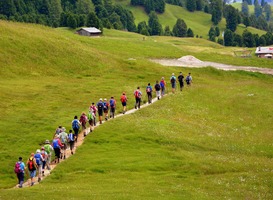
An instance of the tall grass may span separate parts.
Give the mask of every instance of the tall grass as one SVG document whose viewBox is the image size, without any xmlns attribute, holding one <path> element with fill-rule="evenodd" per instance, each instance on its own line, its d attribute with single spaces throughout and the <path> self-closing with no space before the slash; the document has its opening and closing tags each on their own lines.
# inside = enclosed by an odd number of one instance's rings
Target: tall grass
<svg viewBox="0 0 273 200">
<path fill-rule="evenodd" d="M 13 199 L 22 198 L 35 199 L 39 197 L 51 196 L 55 199 L 67 198 L 104 199 L 239 199 L 272 199 L 272 182 L 270 176 L 272 169 L 272 111 L 271 101 L 273 92 L 271 76 L 247 72 L 225 72 L 209 68 L 199 69 L 177 68 L 168 68 L 146 61 L 150 57 L 177 57 L 194 53 L 194 46 L 205 50 L 194 54 L 198 57 L 203 57 L 221 49 L 226 55 L 217 54 L 209 59 L 221 59 L 225 62 L 234 59 L 241 63 L 245 61 L 227 54 L 231 50 L 199 39 L 176 39 L 168 37 L 149 37 L 144 42 L 140 35 L 110 30 L 105 30 L 105 36 L 101 38 L 89 38 L 77 36 L 66 30 L 52 29 L 35 25 L 27 25 L 0 21 L 0 38 L 1 54 L 5 52 L 5 58 L 1 57 L 0 99 L 1 127 L 0 141 L 1 149 L 0 199 Z M 13 170 L 14 163 L 20 155 L 26 160 L 30 152 L 38 148 L 43 141 L 51 138 L 56 127 L 61 124 L 68 129 L 73 116 L 87 110 L 90 103 L 101 98 L 115 96 L 117 100 L 123 90 L 129 95 L 129 109 L 133 107 L 133 91 L 139 85 L 143 91 L 148 82 L 153 83 L 162 76 L 168 78 L 171 73 L 180 71 L 185 73 L 192 72 L 193 78 L 193 87 L 185 87 L 182 93 L 178 92 L 174 95 L 169 95 L 154 104 L 131 115 L 127 115 L 108 122 L 99 127 L 85 139 L 84 144 L 77 149 L 77 153 L 61 164 L 40 184 L 31 188 L 17 189 L 3 189 L 15 186 L 16 180 Z M 121 111 L 121 107 L 118 103 L 117 113 Z M 255 62 L 261 61 L 253 58 Z"/>
</svg>

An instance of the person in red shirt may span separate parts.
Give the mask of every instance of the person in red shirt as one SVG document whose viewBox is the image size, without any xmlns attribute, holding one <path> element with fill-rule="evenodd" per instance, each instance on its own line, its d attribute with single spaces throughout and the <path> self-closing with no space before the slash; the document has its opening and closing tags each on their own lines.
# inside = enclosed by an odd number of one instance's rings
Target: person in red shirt
<svg viewBox="0 0 273 200">
<path fill-rule="evenodd" d="M 127 100 L 128 100 L 124 91 L 120 99 L 121 102 L 123 107 L 123 114 L 125 114 L 126 110 Z"/>
</svg>

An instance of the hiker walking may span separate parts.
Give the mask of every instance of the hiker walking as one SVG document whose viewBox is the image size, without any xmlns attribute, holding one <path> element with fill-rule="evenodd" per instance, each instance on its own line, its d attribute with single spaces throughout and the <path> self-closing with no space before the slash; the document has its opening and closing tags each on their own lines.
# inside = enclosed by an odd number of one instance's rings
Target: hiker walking
<svg viewBox="0 0 273 200">
<path fill-rule="evenodd" d="M 42 181 L 41 180 L 42 172 L 42 163 L 44 159 L 43 158 L 41 154 L 40 149 L 37 149 L 36 154 L 35 153 L 34 157 L 36 161 L 37 166 L 38 178 L 38 182 Z"/>
<path fill-rule="evenodd" d="M 88 120 L 86 115 L 85 112 L 82 112 L 81 117 L 80 115 L 80 120 L 79 120 L 82 126 L 82 131 L 84 132 L 84 136 L 88 135 L 87 134 L 86 129 L 86 124 Z"/>
<path fill-rule="evenodd" d="M 47 154 L 47 156 L 46 165 L 48 170 L 51 170 L 50 165 L 51 161 L 52 153 L 54 150 L 49 141 L 50 140 L 46 140 L 45 143 L 44 148 Z"/>
<path fill-rule="evenodd" d="M 66 159 L 66 155 L 67 143 L 68 134 L 65 132 L 66 130 L 64 126 L 62 129 L 62 131 L 59 135 L 60 140 L 62 145 L 60 158 Z"/>
<path fill-rule="evenodd" d="M 19 157 L 19 158 L 15 165 L 14 172 L 16 173 L 18 180 L 18 187 L 21 188 L 22 188 L 24 181 L 25 165 L 23 161 L 22 163 L 22 157 Z"/>
<path fill-rule="evenodd" d="M 75 134 L 73 134 L 72 130 L 69 130 L 68 138 L 69 148 L 70 146 L 71 155 L 73 155 L 73 152 L 75 140 Z"/>
<path fill-rule="evenodd" d="M 176 78 L 173 72 L 171 78 L 170 76 L 170 81 L 172 89 L 172 93 L 175 93 L 176 83 Z"/>
<path fill-rule="evenodd" d="M 105 117 L 106 122 L 108 119 L 109 105 L 109 103 L 108 103 L 106 98 L 105 98 L 103 103 L 104 105 L 103 109 Z"/>
<path fill-rule="evenodd" d="M 146 91 L 148 98 L 148 104 L 151 104 L 152 102 L 152 91 L 153 91 L 151 86 L 149 82 L 147 88 L 146 86 Z"/>
<path fill-rule="evenodd" d="M 191 86 L 192 81 L 192 77 L 190 72 L 186 78 L 186 80 L 187 86 Z"/>
<path fill-rule="evenodd" d="M 134 94 L 136 102 L 135 105 L 135 109 L 138 109 L 136 108 L 140 109 L 141 100 L 142 94 L 141 90 L 140 92 L 140 87 L 137 87 L 137 90 L 135 90 Z"/>
<path fill-rule="evenodd" d="M 181 71 L 178 77 L 178 79 L 180 86 L 180 90 L 181 92 L 184 86 L 184 80 L 183 82 L 184 77 Z"/>
<path fill-rule="evenodd" d="M 42 162 L 42 176 L 44 176 L 44 172 L 47 161 L 48 156 L 47 152 L 46 152 L 44 147 L 41 147 L 41 155 L 43 159 Z"/>
<path fill-rule="evenodd" d="M 72 129 L 73 129 L 76 136 L 76 140 L 75 140 L 77 143 L 77 140 L 79 132 L 80 126 L 81 125 L 80 121 L 79 121 L 77 116 L 74 116 L 74 120 L 72 122 Z"/>
<path fill-rule="evenodd" d="M 55 136 L 55 135 L 59 135 L 61 131 L 62 127 L 61 125 L 59 126 L 58 127 L 55 131 L 54 135 L 53 136 L 53 140 Z"/>
<path fill-rule="evenodd" d="M 162 77 L 160 82 L 161 92 L 161 96 L 163 97 L 165 95 L 166 83 L 164 79 L 164 77 Z"/>
<path fill-rule="evenodd" d="M 90 129 L 90 132 L 94 131 L 93 130 L 94 120 L 95 116 L 93 115 L 95 115 L 93 110 L 90 106 L 89 111 L 89 112 L 87 116 Z"/>
<path fill-rule="evenodd" d="M 35 185 L 34 184 L 34 179 L 36 175 L 36 170 L 38 167 L 36 163 L 36 159 L 34 157 L 34 153 L 31 153 L 31 154 L 26 164 L 28 167 L 29 173 L 31 180 L 31 186 Z"/>
<path fill-rule="evenodd" d="M 90 111 L 92 109 L 94 114 L 93 117 L 94 117 L 93 120 L 93 125 L 96 126 L 96 119 L 97 107 L 96 107 L 94 102 L 92 102 L 92 104 L 89 109 Z"/>
<path fill-rule="evenodd" d="M 154 86 L 156 93 L 157 99 L 160 100 L 161 92 L 161 88 L 159 82 L 158 84 L 158 80 L 157 79 L 155 86 Z"/>
<path fill-rule="evenodd" d="M 109 102 L 110 106 L 110 119 L 111 117 L 114 118 L 116 106 L 116 101 L 113 96 L 112 96 Z"/>
<path fill-rule="evenodd" d="M 64 145 L 62 145 L 60 140 L 58 136 L 55 136 L 54 141 L 53 139 L 52 145 L 54 149 L 55 155 L 55 163 L 58 162 L 59 164 L 60 155 L 61 151 L 61 147 Z"/>
<path fill-rule="evenodd" d="M 121 97 L 120 100 L 122 104 L 123 108 L 123 113 L 124 115 L 126 111 L 127 101 L 128 100 L 126 96 L 125 92 L 123 92 Z"/>
<path fill-rule="evenodd" d="M 102 124 L 102 120 L 103 112 L 104 104 L 102 100 L 102 98 L 100 98 L 98 103 L 97 104 L 97 108 L 99 117 L 99 121 L 101 125 Z"/>
</svg>

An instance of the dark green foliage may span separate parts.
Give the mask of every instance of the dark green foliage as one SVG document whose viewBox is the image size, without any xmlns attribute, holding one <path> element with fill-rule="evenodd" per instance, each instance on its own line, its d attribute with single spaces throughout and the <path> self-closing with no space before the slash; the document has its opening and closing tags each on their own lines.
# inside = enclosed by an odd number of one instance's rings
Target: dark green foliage
<svg viewBox="0 0 273 200">
<path fill-rule="evenodd" d="M 265 6 L 265 1 L 263 0 L 261 0 L 261 5 L 262 7 Z"/>
<path fill-rule="evenodd" d="M 248 18 L 247 16 L 243 18 L 243 23 L 246 27 L 250 26 L 250 21 L 249 16 Z"/>
<path fill-rule="evenodd" d="M 216 26 L 215 29 L 215 35 L 217 38 L 220 34 L 220 30 L 218 26 Z"/>
<path fill-rule="evenodd" d="M 145 10 L 147 13 L 151 13 L 150 12 L 155 10 L 154 7 L 155 9 L 154 2 L 153 0 L 145 0 L 144 4 Z"/>
<path fill-rule="evenodd" d="M 77 22 L 76 18 L 74 14 L 69 14 L 67 18 L 67 22 L 66 25 L 71 28 L 74 29 L 77 27 Z"/>
<path fill-rule="evenodd" d="M 196 0 L 186 0 L 186 7 L 188 11 L 193 12 L 196 10 Z"/>
<path fill-rule="evenodd" d="M 114 12 L 108 17 L 110 18 L 108 18 L 112 25 L 113 25 L 114 29 L 121 30 L 123 29 L 123 25 L 120 19 L 120 16 L 115 12 Z"/>
<path fill-rule="evenodd" d="M 164 30 L 164 35 L 167 36 L 172 36 L 172 33 L 169 26 L 166 26 Z"/>
<path fill-rule="evenodd" d="M 268 25 L 264 16 L 262 15 L 260 15 L 257 20 L 257 24 L 258 24 L 257 28 L 264 30 L 268 30 Z"/>
<path fill-rule="evenodd" d="M 226 24 L 226 28 L 232 31 L 233 32 L 235 32 L 237 27 L 238 21 L 238 13 L 237 13 L 235 8 L 233 6 L 229 5 L 225 7 L 225 12 Z"/>
<path fill-rule="evenodd" d="M 224 35 L 224 45 L 227 46 L 233 46 L 233 32 L 231 30 L 227 29 L 226 28 Z"/>
<path fill-rule="evenodd" d="M 86 26 L 91 27 L 95 27 L 99 29 L 100 27 L 100 23 L 98 18 L 94 12 L 90 12 L 87 16 L 86 22 Z"/>
<path fill-rule="evenodd" d="M 254 10 L 255 16 L 258 18 L 261 14 L 262 16 L 262 8 L 258 2 L 257 0 L 254 4 Z"/>
<path fill-rule="evenodd" d="M 208 34 L 209 36 L 209 40 L 214 41 L 215 41 L 216 36 L 216 32 L 214 28 L 215 27 L 211 27 Z"/>
<path fill-rule="evenodd" d="M 210 8 L 212 16 L 211 21 L 216 25 L 221 21 L 222 17 L 222 13 L 223 9 L 222 0 L 211 0 Z"/>
<path fill-rule="evenodd" d="M 154 11 L 150 13 L 149 16 L 148 24 L 149 28 L 150 35 L 162 35 L 163 29 L 162 30 L 162 25 L 160 24 L 157 16 L 155 12 Z"/>
<path fill-rule="evenodd" d="M 189 28 L 187 31 L 187 37 L 194 37 L 194 33 L 193 33 L 192 29 Z"/>
<path fill-rule="evenodd" d="M 172 30 L 174 36 L 179 37 L 186 37 L 187 35 L 187 26 L 183 19 L 178 18 L 176 23 L 173 28 L 173 32 Z"/>
<path fill-rule="evenodd" d="M 140 5 L 140 6 L 144 5 L 144 0 L 131 0 L 130 3 L 131 1 L 131 5 Z"/>
<path fill-rule="evenodd" d="M 86 14 L 86 15 L 92 11 L 92 5 L 90 0 L 78 0 L 76 3 L 76 8 L 77 14 Z"/>
<path fill-rule="evenodd" d="M 102 18 L 106 18 L 108 15 L 107 10 L 103 7 L 105 6 L 100 5 L 96 5 L 95 8 L 95 10 L 97 17 Z"/>
<path fill-rule="evenodd" d="M 209 6 L 207 5 L 205 5 L 204 10 L 205 13 L 209 13 Z"/>
<path fill-rule="evenodd" d="M 217 43 L 223 45 L 223 39 L 222 38 L 218 38 Z"/>
<path fill-rule="evenodd" d="M 253 38 L 255 42 L 254 45 L 254 46 L 258 47 L 256 46 L 260 46 L 259 39 L 259 35 L 257 34 L 253 34 Z"/>
<path fill-rule="evenodd" d="M 247 30 L 246 29 L 243 33 L 242 37 L 243 39 L 243 45 L 247 47 L 254 47 L 255 43 L 252 33 Z"/>
<path fill-rule="evenodd" d="M 144 32 L 148 31 L 149 28 L 145 21 L 143 21 L 139 23 L 137 27 L 137 32 L 141 34 L 143 33 L 140 33 L 144 31 L 142 30 L 147 30 Z"/>
<path fill-rule="evenodd" d="M 7 16 L 7 17 L 14 16 L 16 12 L 16 8 L 13 0 L 1 0 L 0 3 L 0 14 Z"/>
<path fill-rule="evenodd" d="M 266 39 L 264 35 L 263 35 L 259 38 L 259 42 L 260 46 L 266 46 Z"/>
<path fill-rule="evenodd" d="M 92 0 L 92 3 L 95 5 L 103 5 L 103 4 L 102 0 Z"/>
<path fill-rule="evenodd" d="M 270 21 L 272 13 L 271 8 L 271 6 L 270 5 L 266 3 L 264 7 L 265 17 L 266 20 L 269 21 Z"/>
<path fill-rule="evenodd" d="M 233 34 L 234 38 L 233 36 L 234 41 L 233 42 L 235 45 L 236 46 L 242 47 L 243 43 L 243 40 L 241 35 L 235 33 Z"/>
<path fill-rule="evenodd" d="M 201 0 L 196 0 L 196 10 L 199 11 L 203 10 L 203 1 Z"/>
<path fill-rule="evenodd" d="M 246 16 L 250 15 L 249 14 L 249 11 L 248 4 L 246 1 L 242 3 L 242 8 L 241 6 L 242 13 Z"/>
</svg>

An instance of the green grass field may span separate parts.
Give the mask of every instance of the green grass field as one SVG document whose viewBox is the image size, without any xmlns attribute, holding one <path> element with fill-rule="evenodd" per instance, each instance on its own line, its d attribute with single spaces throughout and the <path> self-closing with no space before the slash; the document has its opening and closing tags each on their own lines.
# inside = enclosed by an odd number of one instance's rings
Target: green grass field
<svg viewBox="0 0 273 200">
<path fill-rule="evenodd" d="M 178 58 L 185 55 L 193 55 L 199 59 L 233 64 L 272 67 L 272 61 L 254 58 L 246 59 L 237 58 L 232 55 L 235 48 L 226 48 L 203 39 L 162 37 L 147 37 L 144 42 L 142 35 L 105 29 L 103 38 L 81 37 L 66 29 L 53 29 L 41 26 L 0 21 L 0 69 L 1 127 L 0 142 L 1 148 L 0 169 L 0 199 L 34 199 L 50 196 L 55 199 L 232 199 L 273 199 L 271 175 L 273 151 L 272 146 L 272 118 L 273 108 L 271 104 L 273 96 L 272 76 L 240 71 L 236 72 L 228 72 L 207 68 L 199 69 L 164 67 L 148 61 L 148 58 Z M 108 122 L 97 128 L 93 134 L 88 136 L 75 155 L 63 162 L 40 184 L 31 188 L 9 189 L 17 183 L 13 168 L 14 164 L 20 155 L 26 160 L 29 154 L 37 149 L 45 139 L 51 139 L 56 127 L 61 124 L 68 129 L 73 116 L 87 110 L 92 101 L 96 102 L 101 97 L 109 98 L 113 95 L 117 99 L 124 90 L 129 97 L 129 109 L 133 108 L 133 91 L 139 85 L 143 90 L 148 82 L 153 83 L 162 76 L 168 78 L 172 72 L 177 72 L 192 73 L 194 82 L 191 88 L 186 87 L 182 93 L 171 94 L 154 104 L 131 115 L 127 115 Z M 121 107 L 118 103 L 117 111 L 121 112 Z"/>
</svg>

